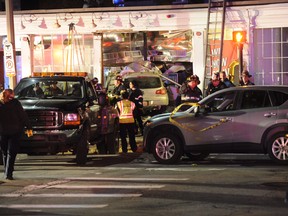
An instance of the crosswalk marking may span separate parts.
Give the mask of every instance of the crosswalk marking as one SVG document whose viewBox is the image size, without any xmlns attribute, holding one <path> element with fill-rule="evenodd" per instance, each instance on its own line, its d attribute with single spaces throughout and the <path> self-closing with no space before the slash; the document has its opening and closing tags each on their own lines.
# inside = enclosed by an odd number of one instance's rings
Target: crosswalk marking
<svg viewBox="0 0 288 216">
<path fill-rule="evenodd" d="M 63 179 L 68 180 L 91 181 L 186 181 L 190 179 L 188 178 L 118 178 L 110 177 L 112 178 L 104 177 L 68 177 Z"/>
<path fill-rule="evenodd" d="M 54 186 L 47 187 L 50 188 L 69 189 L 99 189 L 99 188 L 103 189 L 107 188 L 108 189 L 145 189 L 162 188 L 166 186 L 164 185 L 82 185 L 84 186 L 78 185 L 54 185 Z"/>
<path fill-rule="evenodd" d="M 12 194 L 0 194 L 0 197 L 37 197 L 83 197 L 81 198 L 90 197 L 113 197 L 117 198 L 121 197 L 125 198 L 126 197 L 139 197 L 143 195 L 139 193 L 133 194 L 123 194 L 119 193 L 115 194 L 77 194 L 70 193 L 64 194 L 58 194 L 60 193 L 54 194 L 47 194 L 43 193 L 39 194 L 14 194 L 10 193 Z"/>
<path fill-rule="evenodd" d="M 83 208 L 87 209 L 88 208 L 103 208 L 108 206 L 108 204 L 104 204 L 100 205 L 101 204 L 95 205 L 61 205 L 48 205 L 46 204 L 40 205 L 18 204 L 14 204 L 10 205 L 0 205 L 0 208 L 5 208 L 22 209 L 26 209 L 39 208 L 43 209 L 58 208 Z"/>
<path fill-rule="evenodd" d="M 53 181 L 40 185 L 29 185 L 19 190 L 9 193 L 0 194 L 0 198 L 36 198 L 34 199 L 41 198 L 132 198 L 141 197 L 144 195 L 141 193 L 109 193 L 109 191 L 106 193 L 71 193 L 62 191 L 58 193 L 38 193 L 45 189 L 69 189 L 74 190 L 97 189 L 97 188 L 104 189 L 149 189 L 157 189 L 162 188 L 166 186 L 163 182 L 165 183 L 173 181 L 179 182 L 180 181 L 186 181 L 190 178 L 139 178 L 141 177 L 134 178 L 124 177 L 120 178 L 108 177 L 69 177 Z M 29 204 L 22 204 L 0 205 L 0 208 L 27 209 L 35 210 L 40 209 L 48 209 L 57 208 L 61 209 L 70 208 L 80 208 L 84 209 L 99 208 L 104 208 L 108 206 L 108 203 L 100 204 L 87 204 L 81 205 L 75 204 L 59 204 L 61 205 L 50 203 L 52 204 L 35 204 L 37 205 Z M 74 184 L 70 184 L 74 181 L 112 181 L 110 182 L 119 181 L 116 185 L 111 184 L 91 185 L 80 185 L 75 182 Z M 122 185 L 118 183 L 120 182 L 133 182 L 133 184 L 127 185 Z M 38 191 L 34 193 L 31 191 Z"/>
</svg>

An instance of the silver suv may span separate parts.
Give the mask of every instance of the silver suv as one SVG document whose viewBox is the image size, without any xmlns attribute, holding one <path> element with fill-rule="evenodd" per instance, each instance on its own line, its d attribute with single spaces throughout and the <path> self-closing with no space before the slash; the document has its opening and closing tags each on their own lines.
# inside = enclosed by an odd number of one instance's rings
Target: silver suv
<svg viewBox="0 0 288 216">
<path fill-rule="evenodd" d="M 288 163 L 288 86 L 250 86 L 248 87 L 235 87 L 222 90 L 215 93 L 205 98 L 196 104 L 189 104 L 191 107 L 184 111 L 179 106 L 171 113 L 157 115 L 149 119 L 145 124 L 143 141 L 144 143 L 144 148 L 148 153 L 152 153 L 157 161 L 161 163 L 168 164 L 176 163 L 185 154 L 193 160 L 201 160 L 207 157 L 211 153 L 261 153 L 268 154 L 272 160 L 282 163 Z"/>
</svg>

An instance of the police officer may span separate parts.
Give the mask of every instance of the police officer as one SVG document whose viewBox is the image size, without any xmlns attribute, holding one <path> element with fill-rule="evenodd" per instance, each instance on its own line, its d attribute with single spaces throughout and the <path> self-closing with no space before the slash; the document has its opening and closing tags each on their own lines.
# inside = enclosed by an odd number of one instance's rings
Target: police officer
<svg viewBox="0 0 288 216">
<path fill-rule="evenodd" d="M 127 153 L 128 149 L 127 148 L 127 142 L 126 137 L 128 132 L 130 146 L 132 151 L 135 152 L 137 151 L 137 147 L 135 137 L 135 129 L 134 131 L 135 124 L 135 120 L 133 114 L 133 112 L 136 106 L 134 102 L 128 100 L 129 94 L 126 90 L 121 93 L 122 100 L 118 101 L 117 103 L 117 107 L 119 111 L 119 126 L 122 149 L 122 153 Z"/>
<path fill-rule="evenodd" d="M 180 86 L 179 94 L 176 100 L 176 104 L 177 106 L 185 102 L 195 102 L 193 103 L 200 101 L 202 98 L 202 92 L 198 86 L 200 83 L 199 77 L 196 75 L 191 75 L 191 76 L 187 78 L 187 81 L 183 83 L 181 87 Z"/>
</svg>

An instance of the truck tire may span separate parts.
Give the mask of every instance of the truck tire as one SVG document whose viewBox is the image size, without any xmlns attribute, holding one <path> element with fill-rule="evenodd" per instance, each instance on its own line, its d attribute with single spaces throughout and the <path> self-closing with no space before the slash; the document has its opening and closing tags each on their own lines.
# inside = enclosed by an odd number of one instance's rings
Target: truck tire
<svg viewBox="0 0 288 216">
<path fill-rule="evenodd" d="M 87 157 L 89 149 L 88 145 L 89 135 L 89 130 L 86 126 L 83 130 L 81 138 L 79 142 L 76 147 L 76 161 L 77 165 L 85 165 L 87 161 Z"/>
</svg>

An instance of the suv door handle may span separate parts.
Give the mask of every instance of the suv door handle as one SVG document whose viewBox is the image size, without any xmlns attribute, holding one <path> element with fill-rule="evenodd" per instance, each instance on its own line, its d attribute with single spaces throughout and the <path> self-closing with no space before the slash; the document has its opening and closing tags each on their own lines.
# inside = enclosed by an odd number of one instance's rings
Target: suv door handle
<svg viewBox="0 0 288 216">
<path fill-rule="evenodd" d="M 276 116 L 278 114 L 274 113 L 270 112 L 272 113 L 266 113 L 265 112 L 264 117 L 268 117 L 269 118 L 273 116 Z"/>
</svg>

